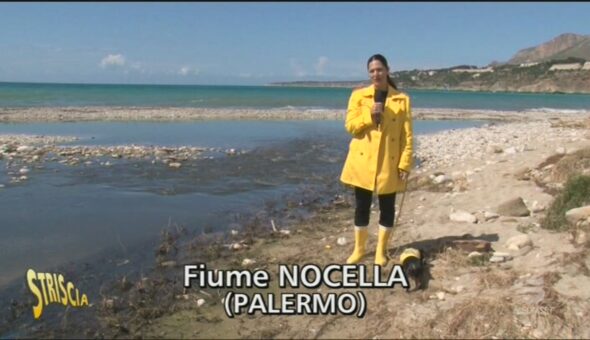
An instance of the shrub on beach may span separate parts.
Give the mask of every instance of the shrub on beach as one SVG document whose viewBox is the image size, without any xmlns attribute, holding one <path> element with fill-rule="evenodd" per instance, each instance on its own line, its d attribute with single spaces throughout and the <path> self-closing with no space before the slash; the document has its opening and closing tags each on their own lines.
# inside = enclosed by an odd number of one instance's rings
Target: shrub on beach
<svg viewBox="0 0 590 340">
<path fill-rule="evenodd" d="M 553 181 L 557 181 L 561 182 L 567 180 L 567 179 L 576 175 L 583 175 L 590 172 L 590 148 L 584 148 L 577 151 L 571 154 L 564 155 L 555 165 L 551 172 L 551 177 Z"/>
<path fill-rule="evenodd" d="M 561 231 L 568 229 L 568 224 L 565 217 L 565 214 L 568 210 L 590 204 L 590 176 L 580 175 L 570 178 L 566 183 L 564 190 L 556 198 L 548 210 L 546 215 L 541 224 L 543 228 L 552 230 Z"/>
</svg>

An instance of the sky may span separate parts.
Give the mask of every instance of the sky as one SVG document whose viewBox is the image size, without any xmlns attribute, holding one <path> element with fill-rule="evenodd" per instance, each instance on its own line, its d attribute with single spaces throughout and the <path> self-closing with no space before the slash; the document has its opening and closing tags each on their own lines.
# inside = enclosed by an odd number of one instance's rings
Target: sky
<svg viewBox="0 0 590 340">
<path fill-rule="evenodd" d="M 506 61 L 519 50 L 546 42 L 563 33 L 590 34 L 590 3 L 540 3 L 398 2 L 355 2 L 330 3 L 308 2 L 244 3 L 162 2 L 24 3 L 0 3 L 0 82 L 115 83 L 161 84 L 260 85 L 278 81 L 327 80 L 359 80 L 367 78 L 366 61 L 372 54 L 381 53 L 388 59 L 392 71 L 449 67 L 464 64 L 484 66 L 494 61 Z"/>
</svg>

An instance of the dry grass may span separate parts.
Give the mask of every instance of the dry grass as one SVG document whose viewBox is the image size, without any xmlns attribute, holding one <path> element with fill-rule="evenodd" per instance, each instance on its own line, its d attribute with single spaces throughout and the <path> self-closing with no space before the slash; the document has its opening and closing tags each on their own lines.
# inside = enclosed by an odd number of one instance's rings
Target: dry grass
<svg viewBox="0 0 590 340">
<path fill-rule="evenodd" d="M 563 320 L 565 319 L 563 312 L 564 312 L 565 305 L 560 301 L 558 293 L 554 290 L 553 286 L 560 280 L 561 276 L 556 272 L 546 272 L 543 276 L 545 296 L 543 300 L 540 305 L 550 311 L 552 316 L 555 316 Z"/>
<path fill-rule="evenodd" d="M 513 271 L 509 271 L 494 269 L 491 268 L 487 271 L 483 272 L 478 276 L 477 281 L 478 285 L 482 287 L 487 289 L 492 288 L 504 288 L 509 287 L 513 285 L 517 278 L 517 274 Z"/>
<path fill-rule="evenodd" d="M 528 329 L 540 331 L 541 335 L 548 338 L 572 338 L 581 325 L 579 320 L 572 311 L 568 309 L 564 313 L 562 306 L 554 306 L 545 302 L 535 305 L 519 303 L 513 304 L 512 308 L 514 312 L 517 323 L 523 326 L 526 324 Z"/>
<path fill-rule="evenodd" d="M 454 269 L 467 267 L 478 266 L 478 267 L 487 265 L 491 256 L 491 253 L 482 253 L 481 256 L 469 258 L 464 250 L 449 247 L 437 255 L 436 257 L 439 262 L 438 266 L 446 268 L 454 268 Z"/>
<path fill-rule="evenodd" d="M 474 298 L 461 303 L 450 310 L 440 314 L 437 323 L 441 324 L 438 328 L 442 331 L 440 335 L 445 338 L 449 337 L 470 338 L 489 338 L 493 337 L 512 338 L 519 338 L 526 337 L 527 334 L 522 332 L 522 328 L 515 320 L 513 316 L 513 307 L 512 303 L 500 301 L 496 298 Z"/>
<path fill-rule="evenodd" d="M 541 170 L 545 167 L 549 165 L 554 165 L 564 157 L 564 155 L 560 154 L 555 154 L 550 156 L 538 165 L 536 169 Z"/>
<path fill-rule="evenodd" d="M 532 306 L 530 305 L 523 306 L 528 312 L 528 316 L 534 328 L 543 330 L 545 336 L 549 338 L 563 338 L 584 337 L 581 332 L 585 332 L 587 322 L 583 315 L 577 315 L 576 308 L 572 307 L 577 303 L 573 300 L 569 299 L 560 296 L 553 288 L 554 284 L 560 280 L 561 276 L 556 272 L 546 272 L 543 276 L 544 283 L 543 287 L 545 294 L 544 299 L 537 305 Z"/>
<path fill-rule="evenodd" d="M 401 324 L 395 327 L 396 333 L 405 338 L 519 338 L 543 337 L 552 338 L 572 338 L 584 333 L 586 328 L 584 318 L 576 314 L 576 309 L 569 303 L 564 303 L 563 298 L 558 295 L 552 287 L 560 278 L 559 274 L 552 272 L 546 273 L 543 278 L 544 299 L 537 304 L 526 302 L 510 294 L 508 289 L 503 289 L 513 285 L 517 278 L 516 272 L 493 269 L 478 273 L 478 279 L 483 289 L 476 297 L 459 300 L 454 305 L 440 309 L 433 315 L 421 323 L 405 325 Z M 445 259 L 452 262 L 457 260 L 456 254 L 445 254 Z"/>
<path fill-rule="evenodd" d="M 590 255 L 590 247 L 589 249 L 586 243 L 586 247 L 583 247 L 581 251 L 574 252 L 570 253 L 564 253 L 560 260 L 560 264 L 564 267 L 570 265 L 577 266 L 580 273 L 587 276 L 590 276 L 590 268 L 588 268 L 586 263 L 587 259 Z"/>
<path fill-rule="evenodd" d="M 590 148 L 585 148 L 564 156 L 557 162 L 551 171 L 551 179 L 556 182 L 564 182 L 573 176 L 586 173 L 590 170 Z"/>
<path fill-rule="evenodd" d="M 470 259 L 466 255 L 464 251 L 458 249 L 452 248 L 447 248 L 444 252 L 440 253 L 436 258 L 441 262 L 440 265 L 446 267 L 458 268 L 461 267 L 467 267 L 471 265 Z"/>
<path fill-rule="evenodd" d="M 409 179 L 408 184 L 408 188 L 412 190 L 420 190 L 432 192 L 449 192 L 453 190 L 453 186 L 449 186 L 447 181 L 438 184 L 433 182 L 428 176 L 422 175 L 424 176 L 414 176 Z"/>
<path fill-rule="evenodd" d="M 520 302 L 509 296 L 498 296 L 496 292 L 493 296 L 485 296 L 485 289 L 479 297 L 462 301 L 448 310 L 439 312 L 437 316 L 423 325 L 426 328 L 423 333 L 442 338 L 530 338 L 532 330 L 539 330 L 543 336 L 552 337 L 570 337 L 583 325 L 579 319 L 561 300 L 551 286 L 560 279 L 558 273 L 547 273 L 543 276 L 545 297 L 539 304 L 535 305 Z M 511 271 L 502 271 L 493 269 L 487 272 L 481 272 L 478 278 L 480 284 L 485 288 L 499 289 L 512 286 L 517 279 L 517 275 Z M 431 330 L 437 330 L 434 334 Z"/>
<path fill-rule="evenodd" d="M 565 218 L 565 214 L 568 210 L 586 205 L 586 204 L 590 203 L 590 176 L 577 176 L 569 179 L 568 180 L 562 193 L 557 196 L 548 210 L 545 217 L 542 221 L 541 226 L 546 229 L 562 231 L 571 228 Z"/>
</svg>

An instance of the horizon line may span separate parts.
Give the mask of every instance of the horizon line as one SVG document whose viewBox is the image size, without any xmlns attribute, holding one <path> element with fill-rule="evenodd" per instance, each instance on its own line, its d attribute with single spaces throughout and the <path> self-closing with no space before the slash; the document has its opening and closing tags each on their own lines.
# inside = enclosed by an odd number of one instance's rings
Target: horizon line
<svg viewBox="0 0 590 340">
<path fill-rule="evenodd" d="M 271 84 L 254 85 L 234 84 L 192 84 L 158 83 L 124 83 L 102 82 L 55 82 L 33 81 L 0 81 L 0 84 L 28 84 L 51 85 L 119 85 L 131 85 L 135 86 L 139 85 L 154 86 L 267 86 Z"/>
</svg>

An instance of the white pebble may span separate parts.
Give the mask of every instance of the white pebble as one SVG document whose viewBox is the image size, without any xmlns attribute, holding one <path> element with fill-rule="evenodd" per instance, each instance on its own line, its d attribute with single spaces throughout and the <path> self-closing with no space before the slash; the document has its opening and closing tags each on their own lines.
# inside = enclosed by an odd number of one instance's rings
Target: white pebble
<svg viewBox="0 0 590 340">
<path fill-rule="evenodd" d="M 245 258 L 242 262 L 242 266 L 248 266 L 253 264 L 257 262 L 256 261 L 252 259 Z"/>
</svg>

